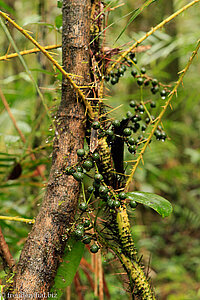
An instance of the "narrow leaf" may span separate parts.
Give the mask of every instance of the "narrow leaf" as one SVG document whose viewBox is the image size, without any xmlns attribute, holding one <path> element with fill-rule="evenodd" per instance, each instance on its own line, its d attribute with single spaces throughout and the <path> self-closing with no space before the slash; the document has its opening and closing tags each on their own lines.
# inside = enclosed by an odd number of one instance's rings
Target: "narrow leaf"
<svg viewBox="0 0 200 300">
<path fill-rule="evenodd" d="M 58 16 L 55 18 L 55 25 L 57 29 L 61 28 L 62 24 L 62 14 Z"/>
<path fill-rule="evenodd" d="M 63 293 L 64 289 L 72 283 L 74 277 L 81 260 L 84 250 L 84 244 L 80 241 L 78 241 L 73 238 L 71 238 L 68 242 L 67 246 L 66 246 L 63 258 L 63 260 L 59 267 L 54 281 L 54 285 L 51 290 L 51 293 L 55 295 L 56 293 L 56 299 L 60 299 Z"/>
<path fill-rule="evenodd" d="M 162 217 L 166 217 L 170 215 L 171 214 L 173 209 L 171 203 L 167 200 L 160 196 L 152 193 L 135 191 L 136 192 L 128 192 L 127 194 L 127 198 L 136 202 L 147 206 L 153 209 L 159 213 Z"/>
<path fill-rule="evenodd" d="M 115 44 L 117 41 L 122 35 L 127 28 L 139 14 L 141 14 L 144 9 L 145 8 L 151 4 L 152 3 L 158 0 L 148 0 L 139 8 L 134 10 L 132 13 L 133 14 L 126 25 L 120 33 L 116 40 L 115 39 Z"/>
</svg>

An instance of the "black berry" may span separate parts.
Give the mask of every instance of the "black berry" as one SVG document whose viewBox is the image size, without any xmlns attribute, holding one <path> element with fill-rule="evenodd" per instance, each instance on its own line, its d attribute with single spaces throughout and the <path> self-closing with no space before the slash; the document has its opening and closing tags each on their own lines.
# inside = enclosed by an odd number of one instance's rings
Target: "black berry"
<svg viewBox="0 0 200 300">
<path fill-rule="evenodd" d="M 84 237 L 83 235 L 83 240 L 82 240 L 84 244 L 90 244 L 91 240 L 91 237 L 86 235 Z"/>
<path fill-rule="evenodd" d="M 79 203 L 79 209 L 84 212 L 86 211 L 88 207 L 87 203 L 83 202 Z"/>
<path fill-rule="evenodd" d="M 121 200 L 125 200 L 126 198 L 127 197 L 125 192 L 121 192 L 120 194 L 119 192 L 119 197 Z"/>
<path fill-rule="evenodd" d="M 123 131 L 123 135 L 126 136 L 130 136 L 132 133 L 130 128 L 125 128 Z"/>
<path fill-rule="evenodd" d="M 100 128 L 100 122 L 96 121 L 92 123 L 92 128 L 96 130 Z"/>
<path fill-rule="evenodd" d="M 99 248 L 96 244 L 92 244 L 94 245 L 91 245 L 90 250 L 92 253 L 97 253 L 99 249 Z"/>
</svg>

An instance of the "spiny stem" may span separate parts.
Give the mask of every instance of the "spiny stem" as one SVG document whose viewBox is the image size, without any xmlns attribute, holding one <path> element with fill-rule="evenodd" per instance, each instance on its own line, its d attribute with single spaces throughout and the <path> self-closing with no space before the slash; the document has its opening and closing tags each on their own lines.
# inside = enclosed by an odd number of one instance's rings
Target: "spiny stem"
<svg viewBox="0 0 200 300">
<path fill-rule="evenodd" d="M 33 219 L 28 219 L 17 217 L 2 216 L 0 216 L 0 220 L 7 220 L 11 221 L 24 222 L 30 224 L 34 224 L 35 222 L 35 220 Z"/>
<path fill-rule="evenodd" d="M 46 51 L 44 47 L 39 44 L 33 37 L 28 34 L 26 30 L 25 30 L 12 20 L 8 15 L 1 11 L 0 12 L 0 16 L 1 16 L 7 20 L 10 23 L 19 31 L 28 39 L 38 48 L 40 49 L 40 50 L 53 64 L 69 81 L 75 90 L 83 101 L 88 112 L 88 113 L 92 119 L 94 118 L 94 114 L 92 109 L 91 106 L 86 99 L 84 94 L 83 93 L 80 89 L 78 85 L 74 82 L 70 76 L 75 76 L 72 74 L 67 73 L 61 65 Z"/>
<path fill-rule="evenodd" d="M 143 157 L 143 155 L 146 149 L 149 144 L 152 137 L 158 125 L 161 121 L 162 118 L 174 95 L 175 94 L 177 93 L 177 89 L 181 83 L 183 79 L 197 53 L 200 47 L 200 39 L 197 43 L 197 46 L 195 50 L 192 54 L 186 66 L 179 74 L 181 73 L 181 74 L 176 84 L 168 97 L 168 99 L 163 107 L 163 108 L 156 120 L 156 121 L 150 134 L 146 141 L 146 142 L 141 150 L 139 155 L 133 167 L 130 175 L 129 178 L 126 183 L 125 187 L 125 191 L 127 191 L 132 180 L 136 170 L 139 164 Z"/>
<path fill-rule="evenodd" d="M 0 57 L 0 61 L 7 60 L 14 58 L 18 56 L 18 53 L 10 53 L 12 54 L 8 54 L 1 56 Z M 24 55 L 36 53 L 41 51 L 39 50 L 41 49 L 35 48 L 31 49 L 22 51 L 20 51 L 20 55 Z M 44 49 L 47 50 L 51 50 L 59 48 L 63 45 L 59 44 L 57 45 L 53 45 L 45 46 Z"/>
<path fill-rule="evenodd" d="M 156 26 L 154 27 L 141 38 L 136 42 L 126 51 L 115 61 L 109 69 L 108 67 L 107 73 L 111 73 L 110 72 L 116 65 L 117 64 L 125 57 L 135 48 L 146 39 L 156 31 L 161 28 L 166 24 L 183 12 L 192 6 L 200 1 L 200 0 L 195 0 L 184 6 L 173 14 L 171 15 Z"/>
</svg>

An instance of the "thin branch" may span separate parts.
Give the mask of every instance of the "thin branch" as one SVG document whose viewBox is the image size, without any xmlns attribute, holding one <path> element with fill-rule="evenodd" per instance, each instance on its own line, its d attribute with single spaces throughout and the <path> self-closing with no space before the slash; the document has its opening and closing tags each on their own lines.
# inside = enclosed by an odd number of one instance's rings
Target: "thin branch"
<svg viewBox="0 0 200 300">
<path fill-rule="evenodd" d="M 4 238 L 4 236 L 1 230 L 1 227 L 0 229 L 0 256 L 2 257 L 3 263 L 4 264 L 8 266 L 10 270 L 12 270 L 15 264 L 15 262 L 11 254 L 8 246 Z"/>
<path fill-rule="evenodd" d="M 168 97 L 168 99 L 163 107 L 162 111 L 161 112 L 157 118 L 152 130 L 143 147 L 141 150 L 139 155 L 133 167 L 130 175 L 127 181 L 125 186 L 125 190 L 127 191 L 132 180 L 136 170 L 140 162 L 143 158 L 143 155 L 146 149 L 150 142 L 151 138 L 152 138 L 154 133 L 157 128 L 158 124 L 160 123 L 162 118 L 174 95 L 175 94 L 177 93 L 177 89 L 182 82 L 183 78 L 188 70 L 200 47 L 200 39 L 197 43 L 197 46 L 195 50 L 192 54 L 186 66 L 179 74 L 181 73 L 181 74 L 177 82 L 172 91 Z"/>
<path fill-rule="evenodd" d="M 24 222 L 30 224 L 34 224 L 35 222 L 35 220 L 33 219 L 28 219 L 17 217 L 2 216 L 0 216 L 0 220 L 7 220 L 11 221 Z"/>
<path fill-rule="evenodd" d="M 36 48 L 34 48 L 32 49 L 20 51 L 20 54 L 21 56 L 35 53 L 40 52 L 40 49 Z M 1 56 L 0 57 L 0 61 L 2 61 L 6 60 L 6 61 L 13 58 L 18 57 L 18 53 L 10 53 L 12 54 L 8 54 Z M 53 45 L 45 46 L 44 49 L 47 50 L 51 50 L 56 49 L 61 47 L 61 44 L 57 44 L 59 45 Z"/>
<path fill-rule="evenodd" d="M 195 4 L 199 2 L 200 2 L 200 0 L 195 0 L 184 6 L 173 14 L 171 15 L 156 26 L 154 27 L 141 38 L 137 41 L 126 51 L 114 62 L 110 68 L 108 68 L 107 73 L 109 73 L 116 65 L 117 64 L 123 59 L 135 48 L 146 39 L 156 31 L 164 26 L 169 22 L 179 15 L 180 14 Z"/>
</svg>

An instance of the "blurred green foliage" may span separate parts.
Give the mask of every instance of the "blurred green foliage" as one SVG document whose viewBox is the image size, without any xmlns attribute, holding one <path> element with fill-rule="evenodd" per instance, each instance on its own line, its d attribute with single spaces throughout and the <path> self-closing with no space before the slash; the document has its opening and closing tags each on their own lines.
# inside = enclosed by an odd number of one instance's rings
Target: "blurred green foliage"
<svg viewBox="0 0 200 300">
<path fill-rule="evenodd" d="M 133 235 L 138 249 L 149 272 L 159 299 L 174 300 L 195 300 L 200 299 L 200 177 L 200 141 L 199 137 L 200 127 L 200 87 L 199 83 L 200 65 L 197 57 L 184 79 L 183 87 L 179 88 L 177 97 L 172 100 L 172 110 L 168 109 L 163 120 L 163 126 L 169 138 L 164 143 L 153 141 L 144 156 L 144 166 L 140 165 L 136 173 L 131 189 L 160 194 L 172 203 L 174 211 L 171 216 L 163 220 L 160 216 L 140 205 L 135 215 L 131 218 Z M 52 124 L 54 116 L 60 97 L 60 85 L 59 76 L 50 64 L 38 54 L 32 54 L 24 58 L 43 94 L 52 117 L 49 119 L 32 83 L 17 58 L 7 61 L 0 61 L 0 85 L 19 128 L 26 138 L 27 143 L 23 144 L 1 101 L 0 104 L 0 154 L 1 198 L 0 215 L 34 218 L 37 214 L 44 193 L 43 180 L 37 173 L 37 166 L 43 166 L 44 176 L 48 177 L 54 132 Z M 195 47 L 200 34 L 199 5 L 191 8 L 172 22 L 174 26 L 172 32 L 169 25 L 148 38 L 143 44 L 150 46 L 150 50 L 137 54 L 139 68 L 145 65 L 148 75 L 156 78 L 163 83 L 173 86 L 178 71 L 182 70 Z M 144 1 L 135 2 L 130 0 L 109 13 L 108 24 L 115 22 L 107 31 L 106 46 L 127 48 L 130 42 L 136 40 L 165 17 L 170 10 L 176 10 L 188 2 L 184 0 L 156 1 L 148 7 L 128 26 L 119 39 L 115 42 L 120 33 L 130 19 L 131 15 L 121 18 L 142 5 Z M 10 1 L 0 1 L 0 8 L 12 14 L 16 21 L 26 29 L 32 31 L 34 36 L 45 45 L 58 43 L 61 39 L 61 12 L 55 1 L 38 1 L 34 2 L 14 0 L 11 6 Z M 108 86 L 109 104 L 114 107 L 124 104 L 112 114 L 118 119 L 127 112 L 130 99 L 140 100 L 140 90 L 128 71 L 115 87 Z M 30 229 L 30 225 L 5 221 L 1 221 L 1 227 L 14 258 L 18 259 L 25 240 Z M 128 299 L 118 277 L 111 275 L 111 266 L 104 262 L 106 280 L 112 299 Z M 19 33 L 7 25 L 19 49 L 29 49 L 33 46 Z M 14 52 L 0 27 L 1 42 L 0 47 L 0 55 Z M 155 116 L 157 115 L 163 102 L 157 95 L 153 96 L 146 87 L 143 98 L 156 100 Z M 93 293 L 83 272 L 79 270 L 82 282 L 86 287 L 86 299 L 94 299 Z M 17 162 L 22 167 L 22 174 L 14 180 L 7 180 Z M 43 3 L 46 13 L 41 16 L 38 6 Z M 57 60 L 61 61 L 61 50 L 54 50 Z M 31 148 L 37 160 L 32 160 L 29 154 Z M 113 1 L 112 7 L 119 5 L 123 1 Z M 126 153 L 126 160 L 131 159 L 130 154 Z M 1 269 L 0 278 L 6 274 Z M 162 8 L 169 5 L 169 10 Z"/>
</svg>

